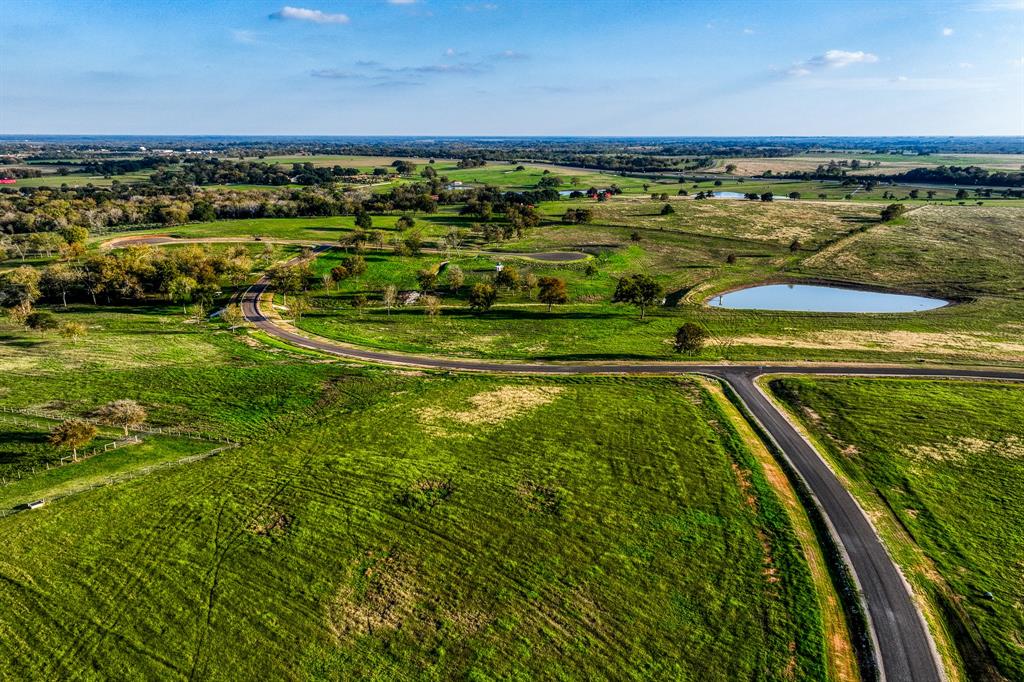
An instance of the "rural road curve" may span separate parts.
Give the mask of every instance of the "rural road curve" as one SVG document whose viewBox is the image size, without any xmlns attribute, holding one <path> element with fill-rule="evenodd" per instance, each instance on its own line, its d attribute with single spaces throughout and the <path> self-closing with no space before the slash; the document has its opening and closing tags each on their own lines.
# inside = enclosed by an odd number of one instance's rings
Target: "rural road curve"
<svg viewBox="0 0 1024 682">
<path fill-rule="evenodd" d="M 825 516 L 859 586 L 866 606 L 882 679 L 892 682 L 936 682 L 946 679 L 923 617 L 915 605 L 909 585 L 887 552 L 866 515 L 821 456 L 758 387 L 754 379 L 765 374 L 806 374 L 908 377 L 965 378 L 1024 381 L 1024 370 L 854 365 L 738 365 L 625 362 L 590 364 L 560 364 L 537 362 L 498 362 L 411 355 L 353 347 L 326 339 L 303 336 L 261 313 L 260 298 L 269 288 L 263 278 L 244 293 L 240 302 L 244 317 L 258 329 L 297 346 L 355 360 L 441 370 L 528 374 L 606 374 L 677 375 L 698 373 L 713 376 L 729 384 L 761 426 L 771 436 L 812 493 Z M 316 250 L 331 248 L 324 244 Z"/>
</svg>

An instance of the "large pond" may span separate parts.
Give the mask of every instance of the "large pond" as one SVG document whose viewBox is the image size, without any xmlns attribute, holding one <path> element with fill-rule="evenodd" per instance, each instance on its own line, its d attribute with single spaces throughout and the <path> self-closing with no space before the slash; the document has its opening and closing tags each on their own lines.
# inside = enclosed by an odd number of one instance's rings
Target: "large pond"
<svg viewBox="0 0 1024 682">
<path fill-rule="evenodd" d="M 721 308 L 805 312 L 865 313 L 899 313 L 924 311 L 947 305 L 946 300 L 837 287 L 794 284 L 778 284 L 752 287 L 729 292 L 709 300 L 708 305 Z"/>
</svg>

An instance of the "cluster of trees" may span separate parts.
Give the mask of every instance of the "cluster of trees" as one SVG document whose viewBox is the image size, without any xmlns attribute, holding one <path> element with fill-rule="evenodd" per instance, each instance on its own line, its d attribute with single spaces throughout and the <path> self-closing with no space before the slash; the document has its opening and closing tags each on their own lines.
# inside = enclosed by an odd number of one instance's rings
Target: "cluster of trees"
<svg viewBox="0 0 1024 682">
<path fill-rule="evenodd" d="M 905 214 L 908 210 L 905 205 L 898 203 L 887 205 L 881 212 L 881 216 L 882 222 L 889 222 L 898 218 Z"/>
<path fill-rule="evenodd" d="M 128 436 L 130 428 L 136 428 L 145 422 L 147 415 L 145 408 L 132 399 L 120 399 L 107 404 L 95 410 L 92 416 L 96 423 L 123 428 L 124 436 Z M 63 421 L 52 430 L 48 440 L 51 445 L 71 450 L 73 460 L 78 461 L 78 449 L 88 444 L 97 436 L 98 430 L 94 422 L 79 418 L 72 418 Z"/>
<path fill-rule="evenodd" d="M 1003 187 L 1024 187 L 1024 171 L 992 171 L 975 166 L 940 166 L 931 168 L 915 168 L 903 173 L 893 174 L 859 175 L 855 178 L 847 177 L 846 181 L 850 184 L 874 185 L 881 182 L 908 184 L 922 183 L 929 184 L 984 185 Z M 775 174 L 775 177 L 799 180 L 833 179 L 846 177 L 847 169 L 831 166 L 820 166 L 814 171 L 797 171 L 781 174 Z"/>
<path fill-rule="evenodd" d="M 24 266 L 0 274 L 0 307 L 6 308 L 12 317 L 33 327 L 32 320 L 37 322 L 36 328 L 49 328 L 46 322 L 39 327 L 39 317 L 30 319 L 35 303 L 41 300 L 48 300 L 67 307 L 69 300 L 91 300 L 95 305 L 101 297 L 107 302 L 137 300 L 149 296 L 158 296 L 183 305 L 195 303 L 199 315 L 211 305 L 225 281 L 238 286 L 243 283 L 253 268 L 253 261 L 243 247 L 233 247 L 222 253 L 215 253 L 195 245 L 173 250 L 154 250 L 142 245 L 105 253 L 93 253 L 77 263 L 58 262 L 41 269 Z"/>
<path fill-rule="evenodd" d="M 561 218 L 561 222 L 564 224 L 587 224 L 591 222 L 593 218 L 593 211 L 589 209 L 579 208 L 569 208 Z"/>
</svg>

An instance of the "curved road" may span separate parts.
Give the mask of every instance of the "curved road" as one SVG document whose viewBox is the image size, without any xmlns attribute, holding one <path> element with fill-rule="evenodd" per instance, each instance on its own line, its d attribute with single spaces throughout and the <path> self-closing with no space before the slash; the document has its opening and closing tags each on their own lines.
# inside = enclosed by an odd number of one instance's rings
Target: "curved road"
<svg viewBox="0 0 1024 682">
<path fill-rule="evenodd" d="M 244 292 L 241 302 L 244 317 L 256 327 L 293 345 L 355 360 L 441 370 L 531 374 L 630 374 L 671 375 L 702 373 L 727 382 L 779 448 L 813 494 L 862 592 L 882 679 L 892 681 L 934 682 L 946 679 L 940 661 L 922 615 L 914 603 L 910 587 L 890 557 L 863 511 L 819 454 L 758 387 L 754 379 L 765 374 L 804 374 L 991 379 L 1024 381 L 1024 371 L 989 369 L 853 365 L 727 365 L 644 362 L 630 363 L 567 364 L 482 361 L 412 355 L 358 348 L 321 338 L 303 336 L 262 314 L 259 300 L 269 286 L 264 278 Z M 327 250 L 330 245 L 320 245 L 316 251 Z"/>
</svg>

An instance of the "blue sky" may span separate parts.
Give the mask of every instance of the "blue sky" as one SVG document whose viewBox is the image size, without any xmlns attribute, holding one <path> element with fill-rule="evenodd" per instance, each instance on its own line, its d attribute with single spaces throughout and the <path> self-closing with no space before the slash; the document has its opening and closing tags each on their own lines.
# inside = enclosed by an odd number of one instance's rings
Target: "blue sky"
<svg viewBox="0 0 1024 682">
<path fill-rule="evenodd" d="M 1024 0 L 785 2 L 646 2 L 467 0 L 302 0 L 78 2 L 6 0 L 0 4 L 0 133 L 219 134 L 710 135 L 833 135 L 1024 134 Z"/>
</svg>

